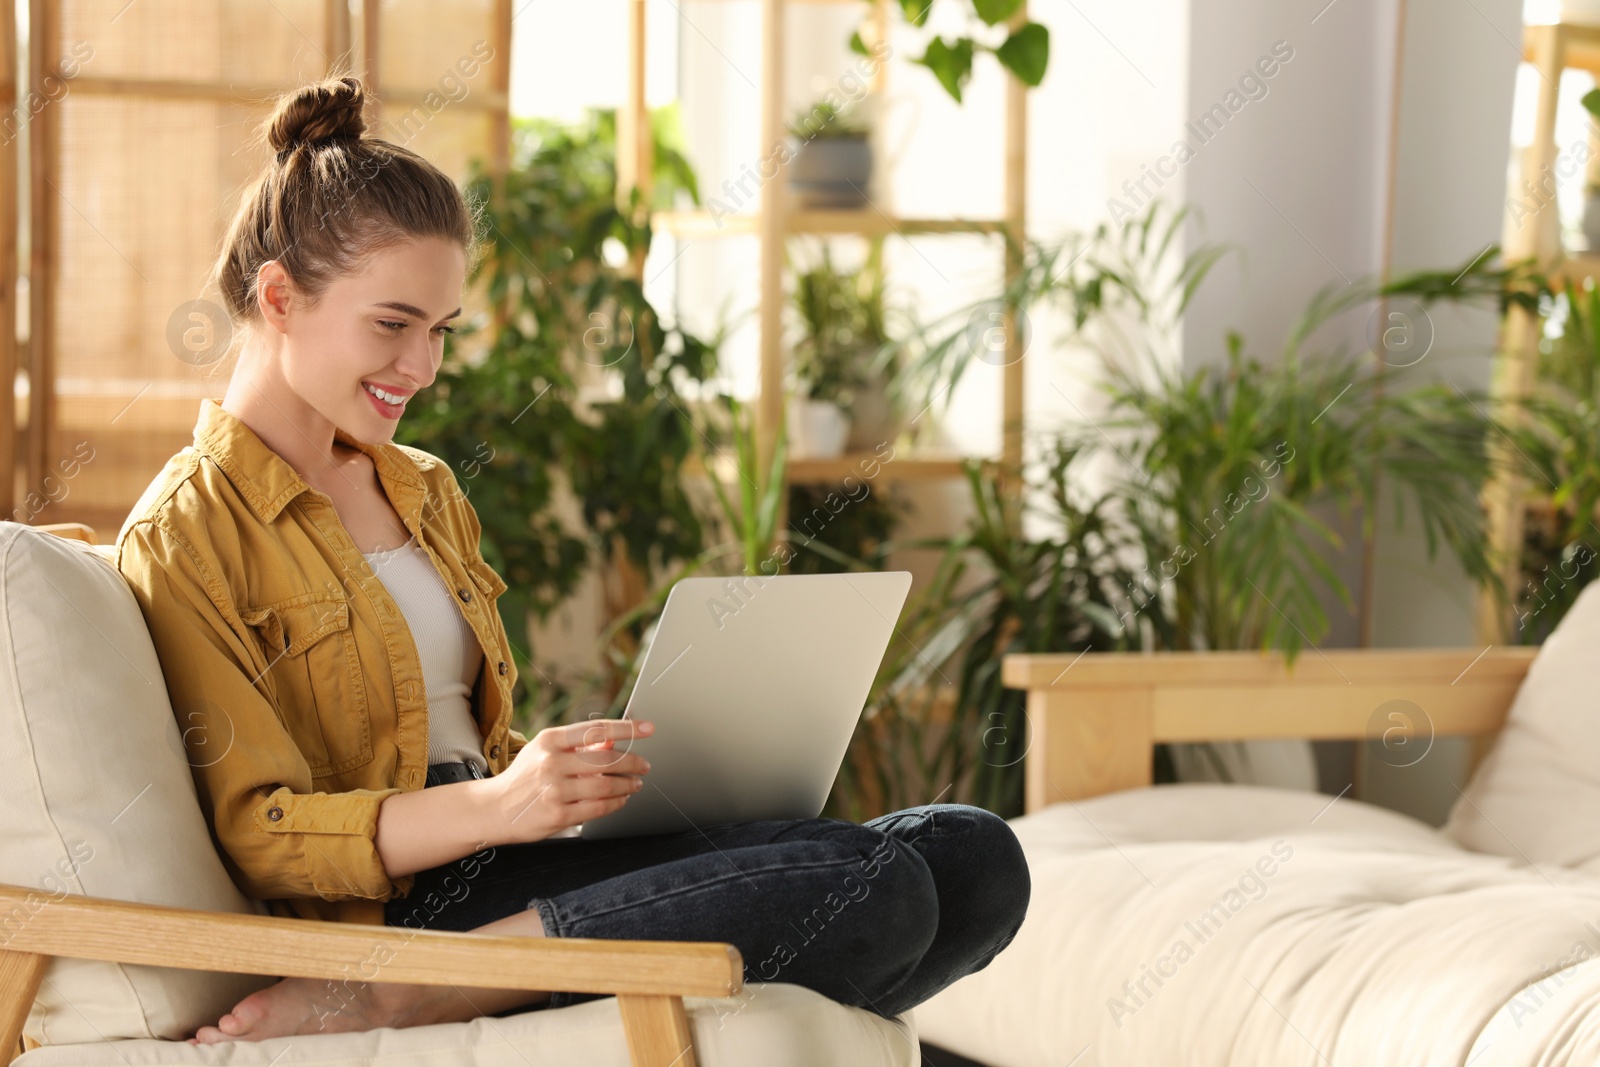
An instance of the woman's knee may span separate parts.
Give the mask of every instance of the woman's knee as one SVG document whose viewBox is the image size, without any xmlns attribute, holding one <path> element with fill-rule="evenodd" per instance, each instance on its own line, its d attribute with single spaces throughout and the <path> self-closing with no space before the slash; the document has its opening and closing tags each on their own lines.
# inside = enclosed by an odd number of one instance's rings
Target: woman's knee
<svg viewBox="0 0 1600 1067">
<path fill-rule="evenodd" d="M 912 963 L 921 957 L 938 932 L 939 896 L 934 875 L 924 858 L 910 845 L 880 831 L 858 825 L 851 835 L 858 859 L 849 866 L 841 880 L 840 891 L 844 902 L 870 910 L 880 949 L 902 950 Z"/>
<path fill-rule="evenodd" d="M 936 881 L 968 898 L 961 902 L 965 922 L 988 925 L 1003 943 L 1009 942 L 1023 921 L 1031 896 L 1031 878 L 1024 850 L 1011 826 L 1000 815 L 973 805 L 952 803 L 926 806 L 917 810 L 929 823 L 929 844 L 926 850 Z"/>
</svg>

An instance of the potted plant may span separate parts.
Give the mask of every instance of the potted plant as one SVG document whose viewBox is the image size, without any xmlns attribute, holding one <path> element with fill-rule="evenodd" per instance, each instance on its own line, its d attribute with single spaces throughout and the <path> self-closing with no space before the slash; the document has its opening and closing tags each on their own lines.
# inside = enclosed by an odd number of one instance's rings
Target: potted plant
<svg viewBox="0 0 1600 1067">
<path fill-rule="evenodd" d="M 796 456 L 839 456 L 847 447 L 868 448 L 892 438 L 897 431 L 896 409 L 890 400 L 884 375 L 871 372 L 889 341 L 885 324 L 884 281 L 876 253 L 858 270 L 839 270 L 824 244 L 817 265 L 797 272 L 790 302 L 802 329 L 793 349 L 794 387 L 789 411 L 793 451 Z"/>
<path fill-rule="evenodd" d="M 789 128 L 797 144 L 787 170 L 787 183 L 798 207 L 810 209 L 862 209 L 868 202 L 867 191 L 873 168 L 873 158 L 869 139 L 870 127 L 859 101 L 837 100 L 838 93 L 831 93 L 795 116 Z"/>
</svg>

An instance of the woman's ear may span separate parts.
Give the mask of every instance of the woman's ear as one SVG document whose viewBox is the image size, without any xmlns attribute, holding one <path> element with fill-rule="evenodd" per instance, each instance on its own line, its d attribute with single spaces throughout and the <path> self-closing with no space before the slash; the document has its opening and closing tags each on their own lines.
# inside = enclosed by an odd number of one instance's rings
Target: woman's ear
<svg viewBox="0 0 1600 1067">
<path fill-rule="evenodd" d="M 258 269 L 256 287 L 258 309 L 264 322 L 281 333 L 286 333 L 293 286 L 291 278 L 277 259 L 264 262 Z"/>
</svg>

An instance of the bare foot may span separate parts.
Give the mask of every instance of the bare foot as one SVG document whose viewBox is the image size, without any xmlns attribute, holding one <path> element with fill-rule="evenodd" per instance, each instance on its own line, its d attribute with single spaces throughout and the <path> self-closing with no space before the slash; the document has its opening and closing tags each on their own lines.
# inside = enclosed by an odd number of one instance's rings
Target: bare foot
<svg viewBox="0 0 1600 1067">
<path fill-rule="evenodd" d="M 305 978 L 289 978 L 246 996 L 214 1026 L 201 1026 L 189 1043 L 195 1044 L 261 1040 L 273 1037 L 306 1034 L 363 1031 L 385 1026 L 405 1027 L 475 1018 L 481 1013 L 454 988 L 400 983 L 352 982 Z"/>
<path fill-rule="evenodd" d="M 243 999 L 213 1027 L 203 1025 L 187 1043 L 210 1044 L 237 1040 L 254 1041 L 273 1037 L 305 1034 L 362 1031 L 380 1027 L 401 1028 L 467 1020 L 549 1000 L 549 991 L 296 978 L 286 978 Z M 474 929 L 473 933 L 538 937 L 548 936 L 538 912 L 531 908 Z"/>
</svg>

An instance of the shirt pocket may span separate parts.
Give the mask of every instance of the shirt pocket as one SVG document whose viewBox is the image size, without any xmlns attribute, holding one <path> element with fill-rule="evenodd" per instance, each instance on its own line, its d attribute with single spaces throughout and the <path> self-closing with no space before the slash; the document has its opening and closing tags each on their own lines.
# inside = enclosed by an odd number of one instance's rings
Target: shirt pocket
<svg viewBox="0 0 1600 1067">
<path fill-rule="evenodd" d="M 305 758 L 314 779 L 340 774 L 371 761 L 373 754 L 366 687 L 351 626 L 349 602 L 339 593 L 305 593 L 290 599 L 243 610 L 240 617 L 259 634 L 269 665 L 267 671 L 273 682 L 280 719 Z"/>
<path fill-rule="evenodd" d="M 465 558 L 465 565 L 469 575 L 482 595 L 486 604 L 492 605 L 508 587 L 495 570 L 482 558 L 473 556 Z"/>
</svg>

